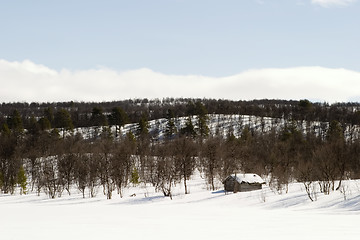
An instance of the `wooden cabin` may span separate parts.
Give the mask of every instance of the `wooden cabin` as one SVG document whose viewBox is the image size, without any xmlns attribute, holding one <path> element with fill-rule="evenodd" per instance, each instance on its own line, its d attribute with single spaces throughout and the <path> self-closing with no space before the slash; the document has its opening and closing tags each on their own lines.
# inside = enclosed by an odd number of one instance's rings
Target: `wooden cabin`
<svg viewBox="0 0 360 240">
<path fill-rule="evenodd" d="M 265 182 L 259 175 L 251 173 L 241 174 L 243 173 L 239 173 L 237 174 L 233 174 L 227 177 L 223 182 L 225 191 L 234 192 L 242 192 L 251 191 L 255 190 L 262 189 L 262 185 L 266 183 Z"/>
</svg>

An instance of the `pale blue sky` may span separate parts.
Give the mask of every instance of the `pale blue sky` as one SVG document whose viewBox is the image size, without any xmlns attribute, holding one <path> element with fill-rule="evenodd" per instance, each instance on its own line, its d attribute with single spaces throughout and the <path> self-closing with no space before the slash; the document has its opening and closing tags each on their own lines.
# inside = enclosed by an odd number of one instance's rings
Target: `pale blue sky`
<svg viewBox="0 0 360 240">
<path fill-rule="evenodd" d="M 349 70 L 360 71 L 359 57 L 360 53 L 360 2 L 344 0 L 345 5 L 324 5 L 315 4 L 310 0 L 147 0 L 110 1 L 76 0 L 42 1 L 15 0 L 0 2 L 0 58 L 9 61 L 22 61 L 26 59 L 56 70 L 66 69 L 73 70 L 93 69 L 102 66 L 120 71 L 143 68 L 148 68 L 161 73 L 186 75 L 191 74 L 218 77 L 233 75 L 249 69 L 280 68 L 307 66 L 318 66 L 330 68 L 345 68 Z"/>
<path fill-rule="evenodd" d="M 133 98 L 192 97 L 221 98 L 239 100 L 264 99 L 306 99 L 331 102 L 360 101 L 360 0 L 126 0 L 97 0 L 14 0 L 10 1 L 0 0 L 0 101 L 97 101 Z"/>
</svg>

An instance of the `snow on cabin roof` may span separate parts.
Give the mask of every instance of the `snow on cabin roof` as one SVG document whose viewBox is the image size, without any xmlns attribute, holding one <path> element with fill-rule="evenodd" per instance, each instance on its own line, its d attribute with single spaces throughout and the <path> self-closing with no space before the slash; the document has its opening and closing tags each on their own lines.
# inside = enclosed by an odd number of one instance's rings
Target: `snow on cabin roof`
<svg viewBox="0 0 360 240">
<path fill-rule="evenodd" d="M 243 173 L 238 173 L 236 174 L 232 174 L 231 177 L 235 178 L 237 182 L 241 183 L 245 182 L 246 183 L 265 183 L 265 181 L 258 175 L 253 173 L 249 173 L 241 174 Z"/>
</svg>

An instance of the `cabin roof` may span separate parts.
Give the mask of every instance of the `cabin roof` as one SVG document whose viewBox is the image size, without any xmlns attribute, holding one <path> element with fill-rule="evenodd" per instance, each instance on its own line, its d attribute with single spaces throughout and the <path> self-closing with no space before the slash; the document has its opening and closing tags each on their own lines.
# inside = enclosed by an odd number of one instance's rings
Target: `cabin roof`
<svg viewBox="0 0 360 240">
<path fill-rule="evenodd" d="M 258 175 L 253 173 L 236 173 L 231 175 L 226 178 L 224 182 L 229 178 L 234 178 L 237 182 L 241 184 L 242 183 L 247 183 L 251 184 L 254 183 L 258 183 L 262 184 L 266 182 Z"/>
</svg>

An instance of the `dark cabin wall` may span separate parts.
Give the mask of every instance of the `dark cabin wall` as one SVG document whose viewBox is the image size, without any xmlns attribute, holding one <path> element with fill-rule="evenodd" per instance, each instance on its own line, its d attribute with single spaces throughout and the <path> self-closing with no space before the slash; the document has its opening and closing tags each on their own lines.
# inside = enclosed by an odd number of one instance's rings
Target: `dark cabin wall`
<svg viewBox="0 0 360 240">
<path fill-rule="evenodd" d="M 233 192 L 234 191 L 235 179 L 231 177 L 230 177 L 226 179 L 224 183 L 224 187 L 225 191 Z"/>
<path fill-rule="evenodd" d="M 262 189 L 262 184 L 250 184 L 246 183 L 238 184 L 238 182 L 235 186 L 239 192 L 244 192 L 257 190 Z M 239 186 L 236 186 L 237 185 Z"/>
<path fill-rule="evenodd" d="M 257 190 L 262 189 L 262 184 L 258 183 L 250 184 L 248 183 L 244 183 L 240 184 L 237 182 L 236 182 L 234 178 L 230 177 L 228 177 L 224 182 L 224 187 L 225 191 L 232 192 L 244 192 Z"/>
</svg>

